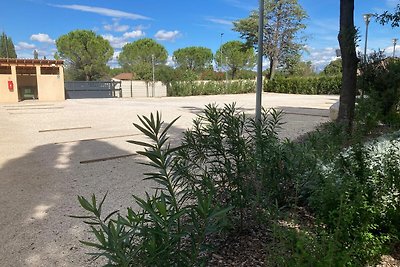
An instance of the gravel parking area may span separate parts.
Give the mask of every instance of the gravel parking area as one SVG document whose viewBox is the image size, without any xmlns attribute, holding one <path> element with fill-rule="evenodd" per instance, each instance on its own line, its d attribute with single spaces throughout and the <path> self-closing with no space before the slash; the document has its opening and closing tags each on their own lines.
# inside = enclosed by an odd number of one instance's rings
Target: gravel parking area
<svg viewBox="0 0 400 267">
<path fill-rule="evenodd" d="M 82 222 L 67 216 L 81 214 L 76 195 L 90 196 L 93 192 L 100 197 L 110 190 L 105 206 L 106 212 L 132 205 L 131 194 L 144 195 L 145 191 L 150 189 L 150 183 L 142 181 L 144 169 L 139 163 L 141 159 L 134 153 L 140 148 L 125 141 L 130 139 L 145 140 L 133 126 L 131 122 L 138 122 L 137 115 L 147 115 L 157 110 L 161 111 L 164 121 L 168 122 L 176 117 L 181 116 L 172 129 L 173 136 L 178 139 L 180 133 L 190 126 L 193 118 L 209 103 L 219 104 L 236 102 L 238 107 L 246 113 L 254 114 L 255 94 L 246 94 L 242 95 L 227 95 L 172 98 L 138 99 L 86 99 L 49 103 L 26 101 L 16 104 L 0 104 L 0 235 L 2 239 L 0 246 L 0 266 L 98 266 L 99 262 L 91 263 L 85 253 L 89 251 L 80 245 L 78 240 L 87 238 L 86 229 Z M 264 93 L 263 104 L 265 108 L 274 107 L 284 110 L 286 123 L 281 133 L 282 137 L 294 138 L 329 120 L 329 107 L 338 100 L 338 96 L 312 96 L 276 94 Z"/>
</svg>

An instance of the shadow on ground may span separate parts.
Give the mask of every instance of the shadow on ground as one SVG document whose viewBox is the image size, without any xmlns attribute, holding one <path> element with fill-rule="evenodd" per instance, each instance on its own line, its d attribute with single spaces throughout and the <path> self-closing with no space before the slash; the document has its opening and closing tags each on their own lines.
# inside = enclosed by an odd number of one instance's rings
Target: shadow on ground
<svg viewBox="0 0 400 267">
<path fill-rule="evenodd" d="M 144 196 L 145 191 L 151 191 L 151 183 L 143 180 L 142 173 L 146 171 L 146 167 L 139 163 L 145 160 L 134 152 L 143 149 L 128 143 L 123 139 L 107 142 L 97 140 L 82 142 L 55 144 L 49 144 L 36 147 L 22 157 L 10 160 L 4 164 L 0 170 L 0 213 L 2 217 L 0 221 L 0 234 L 2 238 L 0 257 L 0 266 L 98 266 L 100 262 L 91 262 L 89 257 L 84 254 L 90 251 L 80 245 L 79 240 L 88 238 L 87 228 L 80 220 L 71 218 L 67 215 L 78 215 L 83 213 L 77 201 L 77 195 L 88 197 L 94 192 L 99 198 L 109 191 L 103 214 L 119 209 L 124 212 L 126 207 L 135 206 L 132 195 Z M 182 129 L 172 128 L 171 133 L 176 136 L 182 133 Z M 132 138 L 144 141 L 144 136 L 136 136 Z"/>
</svg>

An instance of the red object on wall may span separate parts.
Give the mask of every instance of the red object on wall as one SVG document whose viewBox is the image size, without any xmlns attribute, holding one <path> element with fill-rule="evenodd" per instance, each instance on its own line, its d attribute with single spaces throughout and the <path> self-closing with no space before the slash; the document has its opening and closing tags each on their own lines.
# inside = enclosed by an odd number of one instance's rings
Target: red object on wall
<svg viewBox="0 0 400 267">
<path fill-rule="evenodd" d="M 13 81 L 8 81 L 8 87 L 9 91 L 13 91 L 14 89 Z"/>
</svg>

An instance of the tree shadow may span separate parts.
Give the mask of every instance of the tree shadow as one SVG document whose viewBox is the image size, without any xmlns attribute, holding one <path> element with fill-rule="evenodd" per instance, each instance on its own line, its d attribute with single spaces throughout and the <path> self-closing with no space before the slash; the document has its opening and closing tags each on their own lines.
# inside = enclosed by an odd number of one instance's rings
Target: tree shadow
<svg viewBox="0 0 400 267">
<path fill-rule="evenodd" d="M 146 191 L 152 191 L 152 183 L 144 180 L 143 172 L 148 171 L 148 167 L 143 165 L 145 159 L 134 152 L 143 148 L 127 143 L 125 139 L 146 140 L 144 136 L 134 136 L 130 138 L 122 138 L 105 141 L 96 140 L 56 144 L 48 144 L 35 147 L 22 157 L 10 160 L 3 164 L 0 170 L 0 213 L 3 217 L 0 221 L 0 234 L 2 238 L 2 249 L 0 253 L 0 266 L 99 266 L 99 261 L 93 262 L 85 253 L 94 251 L 80 245 L 79 240 L 87 240 L 94 237 L 87 233 L 87 226 L 80 220 L 68 216 L 84 214 L 77 200 L 77 195 L 88 197 L 95 193 L 99 200 L 108 192 L 108 196 L 103 209 L 105 215 L 119 208 L 123 214 L 127 207 L 136 207 L 131 194 L 144 197 Z M 172 135 L 177 135 L 184 130 L 174 127 L 170 130 Z"/>
</svg>

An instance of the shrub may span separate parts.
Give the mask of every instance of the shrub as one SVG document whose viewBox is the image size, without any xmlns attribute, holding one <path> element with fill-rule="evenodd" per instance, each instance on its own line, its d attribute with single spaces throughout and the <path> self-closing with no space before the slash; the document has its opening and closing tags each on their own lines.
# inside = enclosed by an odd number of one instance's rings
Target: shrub
<svg viewBox="0 0 400 267">
<path fill-rule="evenodd" d="M 206 81 L 176 82 L 172 82 L 168 92 L 168 96 L 183 96 L 206 95 L 231 94 L 241 94 L 246 93 L 255 92 L 255 82 L 251 80 L 239 80 L 237 81 L 231 81 L 227 82 L 223 81 Z"/>
<path fill-rule="evenodd" d="M 134 125 L 150 139 L 151 143 L 131 141 L 131 143 L 145 146 L 146 150 L 138 153 L 148 158 L 149 162 L 144 164 L 149 166 L 155 170 L 146 174 L 146 178 L 156 182 L 157 190 L 152 195 L 148 194 L 145 199 L 134 196 L 135 201 L 140 208 L 138 212 L 128 207 L 126 215 L 122 215 L 117 211 L 103 217 L 101 211 L 105 198 L 98 204 L 94 195 L 89 201 L 80 195 L 79 200 L 81 205 L 90 215 L 74 216 L 85 220 L 97 240 L 94 242 L 80 241 L 84 244 L 100 250 L 94 255 L 106 257 L 110 265 L 125 266 L 189 266 L 200 265 L 204 260 L 204 253 L 208 251 L 206 236 L 221 230 L 226 221 L 226 213 L 230 207 L 221 208 L 218 203 L 212 202 L 214 189 L 212 183 L 205 182 L 208 177 L 204 177 L 203 187 L 196 188 L 187 177 L 182 176 L 182 169 L 177 168 L 179 161 L 183 160 L 174 154 L 182 147 L 171 147 L 168 141 L 167 132 L 173 122 L 164 127 L 158 112 L 156 116 L 139 118 L 143 125 Z"/>
<path fill-rule="evenodd" d="M 358 84 L 359 88 L 363 90 L 370 100 L 367 100 L 369 104 L 373 104 L 374 109 L 371 109 L 368 113 L 372 116 L 386 123 L 391 124 L 400 125 L 400 117 L 399 113 L 400 107 L 400 60 L 389 58 L 385 59 L 380 53 L 374 53 L 368 60 L 367 64 L 361 64 L 361 74 L 359 77 Z"/>
<path fill-rule="evenodd" d="M 262 139 L 277 142 L 276 129 L 279 125 L 280 114 L 272 110 L 264 111 L 261 125 L 256 125 L 254 121 L 236 110 L 235 105 L 227 105 L 222 109 L 210 104 L 199 118 L 194 121 L 194 128 L 186 132 L 182 145 L 174 148 L 168 142 L 167 133 L 173 122 L 165 127 L 159 115 L 147 117 L 139 117 L 142 125 L 134 124 L 138 129 L 150 139 L 150 143 L 134 141 L 129 142 L 145 147 L 145 151 L 137 152 L 150 160 L 145 164 L 155 170 L 144 175 L 157 184 L 157 191 L 143 199 L 134 195 L 135 202 L 140 207 L 138 212 L 129 207 L 125 216 L 116 211 L 104 217 L 101 211 L 105 198 L 98 204 L 95 195 L 89 200 L 82 196 L 78 197 L 80 204 L 87 214 L 80 216 L 73 216 L 85 220 L 95 238 L 94 242 L 80 241 L 85 245 L 93 247 L 99 250 L 95 255 L 108 258 L 110 265 L 127 266 L 196 266 L 204 264 L 209 248 L 207 237 L 223 230 L 228 224 L 229 220 L 238 221 L 243 228 L 245 214 L 244 210 L 254 203 L 254 191 L 258 183 L 255 168 L 260 165 L 260 159 L 253 153 L 256 140 Z"/>
<path fill-rule="evenodd" d="M 317 76 L 315 77 L 278 77 L 272 80 L 265 82 L 264 86 L 264 90 L 268 92 L 295 94 L 340 94 L 341 84 L 341 76 Z"/>
</svg>

